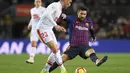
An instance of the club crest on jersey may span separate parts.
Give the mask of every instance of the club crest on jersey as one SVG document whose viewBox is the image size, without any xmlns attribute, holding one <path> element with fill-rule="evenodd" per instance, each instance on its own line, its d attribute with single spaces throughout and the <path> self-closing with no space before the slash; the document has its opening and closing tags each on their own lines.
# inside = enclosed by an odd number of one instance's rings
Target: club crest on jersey
<svg viewBox="0 0 130 73">
<path fill-rule="evenodd" d="M 34 14 L 33 17 L 35 19 L 39 18 L 39 15 L 38 14 Z"/>
<path fill-rule="evenodd" d="M 85 24 L 88 28 L 89 24 L 89 23 L 85 23 Z"/>
</svg>

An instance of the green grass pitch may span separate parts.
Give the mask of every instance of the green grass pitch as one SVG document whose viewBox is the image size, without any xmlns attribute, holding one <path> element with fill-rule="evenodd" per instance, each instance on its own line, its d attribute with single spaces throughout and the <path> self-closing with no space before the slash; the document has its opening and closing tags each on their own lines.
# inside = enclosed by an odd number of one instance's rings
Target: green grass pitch
<svg viewBox="0 0 130 73">
<path fill-rule="evenodd" d="M 90 73 L 130 73 L 130 54 L 107 54 L 109 57 L 106 63 L 105 63 L 101 66 L 100 67 L 96 67 L 94 63 L 93 62 L 92 63 L 90 59 L 84 60 L 79 57 L 77 57 L 74 59 L 69 61 L 64 64 L 67 69 L 68 73 L 74 73 L 75 69 L 78 67 L 82 67 L 86 68 L 87 72 Z M 36 55 L 35 59 L 35 63 L 33 64 L 26 64 L 25 61 L 28 57 L 28 55 L 27 54 L 23 54 L 21 55 L 0 55 L 0 73 L 40 73 L 41 70 L 44 66 L 46 62 L 48 55 Z M 51 73 L 60 73 L 60 68 L 58 68 Z M 96 54 L 100 57 L 101 57 L 105 54 Z"/>
</svg>

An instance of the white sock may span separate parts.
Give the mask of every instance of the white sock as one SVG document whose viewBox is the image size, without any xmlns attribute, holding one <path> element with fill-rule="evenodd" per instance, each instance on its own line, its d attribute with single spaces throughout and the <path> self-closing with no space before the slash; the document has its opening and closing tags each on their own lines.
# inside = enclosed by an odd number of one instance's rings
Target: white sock
<svg viewBox="0 0 130 73">
<path fill-rule="evenodd" d="M 57 63 L 57 64 L 61 65 L 60 68 L 61 69 L 65 69 L 64 65 L 63 64 L 62 58 L 60 54 L 60 50 L 55 54 L 54 55 L 55 59 Z"/>
<path fill-rule="evenodd" d="M 43 69 L 48 72 L 49 72 L 49 70 L 51 66 L 50 64 L 46 63 L 45 67 Z"/>
<path fill-rule="evenodd" d="M 55 61 L 55 58 L 53 53 L 52 52 L 48 58 L 48 62 L 46 64 L 44 68 L 45 71 L 49 71 L 49 70 L 51 66 Z"/>
<path fill-rule="evenodd" d="M 31 49 L 30 58 L 34 58 L 36 53 L 36 47 L 32 47 Z"/>
</svg>

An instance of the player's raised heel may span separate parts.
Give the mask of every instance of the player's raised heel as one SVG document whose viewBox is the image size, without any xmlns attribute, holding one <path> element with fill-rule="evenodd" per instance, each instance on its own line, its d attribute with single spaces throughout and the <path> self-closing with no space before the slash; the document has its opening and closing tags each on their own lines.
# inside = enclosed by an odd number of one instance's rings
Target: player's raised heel
<svg viewBox="0 0 130 73">
<path fill-rule="evenodd" d="M 106 61 L 108 57 L 109 56 L 105 56 L 102 58 L 97 60 L 96 62 L 96 66 L 100 66 L 101 65 L 105 62 L 106 62 Z"/>
<path fill-rule="evenodd" d="M 50 73 L 46 71 L 42 69 L 43 70 L 39 73 Z"/>
<path fill-rule="evenodd" d="M 25 63 L 32 64 L 34 63 L 34 59 L 29 59 L 25 61 L 27 62 Z"/>
<path fill-rule="evenodd" d="M 61 72 L 62 73 L 67 73 L 66 69 L 62 69 Z"/>
</svg>

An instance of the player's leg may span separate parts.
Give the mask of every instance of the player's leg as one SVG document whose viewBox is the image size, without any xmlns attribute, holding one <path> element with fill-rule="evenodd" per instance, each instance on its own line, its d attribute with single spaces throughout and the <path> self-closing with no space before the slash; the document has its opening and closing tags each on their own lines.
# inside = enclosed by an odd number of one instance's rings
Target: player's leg
<svg viewBox="0 0 130 73">
<path fill-rule="evenodd" d="M 92 47 L 88 46 L 87 47 L 85 54 L 88 58 L 89 56 L 91 60 L 96 63 L 97 66 L 99 66 L 105 62 L 107 60 L 108 56 L 104 56 L 103 58 L 98 58 L 96 55 L 95 51 Z"/>
<path fill-rule="evenodd" d="M 31 32 L 31 37 L 30 38 L 31 42 L 31 46 L 29 55 L 29 59 L 25 61 L 27 62 L 26 63 L 34 64 L 32 63 L 34 63 L 34 59 L 36 52 L 36 47 L 38 39 L 38 38 L 36 34 L 36 33 Z"/>
<path fill-rule="evenodd" d="M 50 68 L 53 62 L 54 63 L 55 62 L 54 53 L 52 52 L 48 58 L 47 62 L 45 66 L 42 70 L 41 73 L 50 73 L 48 71 Z M 46 37 L 50 38 L 52 40 L 50 36 L 50 33 L 48 33 L 45 31 L 43 31 L 37 30 L 37 34 L 39 38 L 42 43 L 47 44 L 46 42 L 48 42 L 48 39 Z"/>
<path fill-rule="evenodd" d="M 79 49 L 77 48 L 68 46 L 67 50 L 66 50 L 62 56 L 63 63 L 67 62 L 66 61 L 74 59 L 79 53 Z M 57 68 L 58 66 L 59 65 L 55 62 L 52 66 L 49 71 L 50 72 Z"/>
<path fill-rule="evenodd" d="M 51 36 L 49 32 L 48 34 L 47 31 L 43 31 L 37 30 L 37 34 L 39 38 L 42 43 L 47 44 L 46 42 L 48 42 L 47 36 L 49 38 L 50 38 L 51 41 L 53 39 L 49 36 Z M 42 73 L 47 73 L 52 64 L 53 63 L 55 62 L 54 54 L 53 51 L 48 58 L 47 62 L 45 66 L 41 72 Z M 54 61 L 54 62 L 53 62 L 53 61 Z"/>
<path fill-rule="evenodd" d="M 55 44 L 54 41 L 49 41 L 47 44 L 48 46 L 52 51 L 54 55 L 53 57 L 54 57 L 56 62 L 60 68 L 61 69 L 61 73 L 66 73 L 66 70 L 63 64 L 62 59 L 60 54 L 60 50 L 58 48 Z M 47 70 L 50 69 L 49 67 Z M 51 67 L 51 66 L 52 65 L 48 66 Z M 49 64 L 48 63 L 48 65 L 49 65 Z"/>
<path fill-rule="evenodd" d="M 48 71 L 49 71 L 50 68 L 53 64 L 55 62 L 54 53 L 51 53 L 49 57 L 48 58 L 47 62 L 44 68 L 43 69 L 43 70 Z"/>
<path fill-rule="evenodd" d="M 51 34 L 55 44 L 57 44 L 57 41 L 55 36 L 53 32 Z M 58 55 L 57 57 L 55 56 L 56 59 L 57 59 Z M 57 62 L 58 65 L 58 62 L 56 61 L 58 60 L 54 60 Z M 60 52 L 60 50 L 58 51 Z M 58 54 L 60 55 L 60 53 Z M 62 61 L 62 57 L 61 60 Z M 57 46 L 58 48 L 58 45 Z M 60 57 L 61 57 L 62 56 L 60 56 Z M 62 63 L 63 63 L 64 62 L 62 62 Z"/>
<path fill-rule="evenodd" d="M 64 63 L 69 60 L 70 60 L 69 56 L 67 54 L 63 54 L 62 57 L 63 63 Z M 49 72 L 50 72 L 57 68 L 58 66 L 57 62 L 54 62 L 50 69 L 49 68 Z"/>
<path fill-rule="evenodd" d="M 57 45 L 57 42 L 54 41 L 57 39 L 53 39 L 54 34 L 53 31 L 51 31 L 47 30 L 49 31 L 45 31 L 41 33 L 39 32 L 41 31 L 37 31 L 39 36 L 44 43 L 46 43 L 46 44 L 52 51 L 54 55 L 53 56 L 58 64 L 60 66 L 61 70 L 62 73 L 66 73 L 66 70 L 63 64 L 61 63 L 63 63 L 62 60 L 60 53 L 60 51 Z M 47 66 L 49 67 L 47 69 L 43 68 L 45 69 L 40 72 L 43 73 L 46 71 L 47 73 L 48 71 L 51 66 L 50 64 L 46 64 L 45 68 Z M 53 32 L 53 36 L 52 34 Z M 44 38 L 43 39 L 43 37 L 44 37 Z"/>
</svg>

